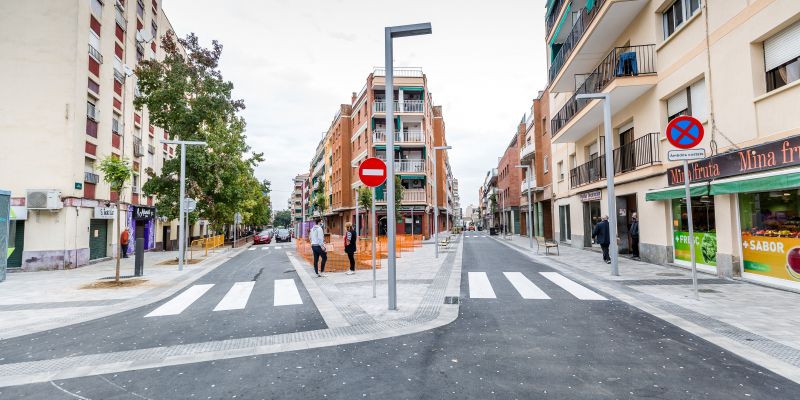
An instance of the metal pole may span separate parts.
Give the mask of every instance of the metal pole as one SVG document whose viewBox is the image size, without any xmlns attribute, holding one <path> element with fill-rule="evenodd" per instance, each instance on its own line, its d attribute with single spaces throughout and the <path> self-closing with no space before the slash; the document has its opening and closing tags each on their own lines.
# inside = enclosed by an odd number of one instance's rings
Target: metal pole
<svg viewBox="0 0 800 400">
<path fill-rule="evenodd" d="M 533 246 L 533 228 L 532 221 L 533 221 L 531 204 L 531 170 L 528 165 L 526 168 L 527 193 L 528 209 L 527 222 L 528 226 L 529 242 L 529 246 L 532 250 Z"/>
<path fill-rule="evenodd" d="M 305 184 L 305 180 L 303 180 L 301 187 L 302 192 L 301 193 L 301 218 L 300 237 L 305 237 L 305 212 L 306 214 L 305 197 L 306 191 Z"/>
<path fill-rule="evenodd" d="M 359 203 L 358 205 L 359 198 L 358 193 L 357 191 L 356 198 L 355 211 L 356 237 L 355 236 L 356 243 L 358 243 L 359 235 Z"/>
<path fill-rule="evenodd" d="M 184 261 L 184 254 L 186 233 L 184 228 L 184 224 L 185 216 L 184 218 L 185 206 L 184 202 L 185 194 L 185 144 L 181 144 L 181 166 L 180 171 L 179 216 L 179 264 L 178 262 L 179 271 L 183 271 Z"/>
<path fill-rule="evenodd" d="M 695 299 L 699 300 L 696 263 L 695 246 L 695 241 L 693 227 L 693 221 L 690 186 L 690 180 L 688 164 L 688 160 L 684 160 L 683 166 L 684 172 L 685 189 L 687 213 L 687 219 L 689 231 L 689 239 L 691 259 L 692 279 L 693 290 Z"/>
<path fill-rule="evenodd" d="M 611 97 L 607 93 L 604 98 L 604 115 L 605 155 L 605 163 L 608 187 L 608 211 L 609 223 L 611 262 L 612 268 L 610 273 L 614 276 L 619 276 L 618 259 L 618 245 L 617 241 L 618 231 L 617 226 L 616 203 L 614 180 L 613 145 L 611 122 Z"/>
<path fill-rule="evenodd" d="M 237 228 L 237 217 L 238 216 L 234 215 L 234 220 L 233 239 L 233 246 L 231 247 L 235 248 L 236 246 Z"/>
<path fill-rule="evenodd" d="M 388 258 L 387 262 L 388 272 L 388 310 L 396 310 L 396 273 L 395 242 L 396 218 L 395 201 L 394 148 L 394 119 L 393 67 L 392 31 L 388 26 L 385 30 L 385 80 L 386 106 L 385 121 L 387 137 L 386 136 L 387 170 L 387 244 Z"/>
<path fill-rule="evenodd" d="M 437 177 L 437 162 L 436 149 L 434 148 L 432 152 L 433 162 L 433 184 L 434 222 L 434 230 L 435 254 L 435 258 L 438 258 L 439 254 L 438 226 L 438 200 Z"/>
<path fill-rule="evenodd" d="M 371 190 L 372 202 L 370 219 L 371 225 L 372 252 L 372 261 L 373 283 L 373 298 L 377 297 L 376 296 L 376 238 L 375 203 L 375 191 L 373 187 Z"/>
</svg>

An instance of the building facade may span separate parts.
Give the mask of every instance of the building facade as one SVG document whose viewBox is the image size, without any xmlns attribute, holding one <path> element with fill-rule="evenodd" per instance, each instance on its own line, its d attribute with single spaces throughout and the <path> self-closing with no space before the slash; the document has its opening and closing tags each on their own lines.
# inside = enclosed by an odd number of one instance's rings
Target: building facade
<svg viewBox="0 0 800 400">
<path fill-rule="evenodd" d="M 800 49 L 797 45 L 800 32 L 800 2 L 789 0 L 700 0 L 556 1 L 547 2 L 545 43 L 548 55 L 548 94 L 552 151 L 551 167 L 559 171 L 552 187 L 554 230 L 560 240 L 578 247 L 592 247 L 591 229 L 604 214 L 618 220 L 620 253 L 632 252 L 628 230 L 636 213 L 641 221 L 640 254 L 646 262 L 686 265 L 690 262 L 686 204 L 679 189 L 684 178 L 678 163 L 667 161 L 668 144 L 663 133 L 669 121 L 680 115 L 690 115 L 702 121 L 706 134 L 701 146 L 710 157 L 691 164 L 692 202 L 699 268 L 723 276 L 737 276 L 787 288 L 800 289 L 800 267 L 793 258 L 800 244 L 800 209 L 798 198 L 796 146 L 800 135 L 800 113 L 796 112 L 800 89 Z M 603 93 L 611 95 L 611 137 L 605 137 L 601 100 L 580 100 L 576 94 Z M 615 207 L 609 214 L 607 189 L 609 176 L 614 177 L 616 192 Z M 605 169 L 605 157 L 613 157 L 613 172 Z M 613 150 L 607 153 L 606 142 Z"/>
<path fill-rule="evenodd" d="M 295 230 L 295 235 L 299 237 L 300 231 L 300 227 L 304 219 L 303 211 L 305 206 L 305 195 L 307 192 L 306 186 L 308 185 L 309 177 L 309 173 L 304 173 L 296 176 L 293 180 L 293 188 L 289 199 L 288 200 L 288 208 L 291 214 L 292 226 Z"/>
<path fill-rule="evenodd" d="M 0 30 L 4 39 L 0 43 L 4 55 L 0 67 L 0 82 L 9 93 L 16 93 L 0 100 L 0 126 L 6 150 L 0 158 L 3 185 L 11 190 L 16 245 L 8 266 L 25 270 L 72 268 L 115 255 L 119 247 L 116 235 L 116 202 L 122 205 L 122 229 L 131 229 L 131 239 L 142 235 L 146 249 L 172 249 L 177 239 L 177 222 L 158 220 L 136 221 L 137 209 L 154 208 L 153 198 L 144 195 L 140 189 L 147 179 L 145 169 L 161 170 L 164 160 L 176 156 L 175 147 L 159 143 L 168 133 L 150 123 L 148 111 L 134 109 L 133 101 L 138 92 L 132 71 L 140 59 L 164 57 L 159 38 L 173 28 L 156 0 L 103 1 L 90 0 L 78 2 L 3 2 L 0 6 Z M 134 171 L 133 179 L 121 193 L 112 192 L 98 172 L 99 161 L 110 155 L 130 160 Z M 25 30 L 25 36 L 14 33 Z"/>
</svg>

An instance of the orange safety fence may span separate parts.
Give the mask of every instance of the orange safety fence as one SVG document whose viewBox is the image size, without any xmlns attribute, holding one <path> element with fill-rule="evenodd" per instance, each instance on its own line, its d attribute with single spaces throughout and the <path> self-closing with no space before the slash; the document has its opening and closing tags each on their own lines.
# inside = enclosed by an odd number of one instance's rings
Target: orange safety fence
<svg viewBox="0 0 800 400">
<path fill-rule="evenodd" d="M 344 251 L 344 241 L 342 237 L 337 235 L 331 235 L 330 243 L 326 243 L 327 255 L 327 260 L 325 268 L 325 272 L 344 272 L 349 270 L 349 259 L 347 255 Z M 372 246 L 370 237 L 360 237 L 357 246 L 357 250 L 354 256 L 356 270 L 372 269 Z M 396 256 L 400 258 L 403 252 L 409 252 L 421 246 L 422 235 L 415 235 L 412 239 L 411 235 L 397 235 L 396 240 Z M 310 263 L 313 264 L 313 253 L 310 245 L 307 239 L 303 238 L 296 239 L 296 249 L 297 253 Z M 376 244 L 375 249 L 376 261 L 379 260 L 387 258 L 387 236 L 380 236 L 376 238 Z M 376 268 L 380 268 L 380 263 L 376 262 Z"/>
</svg>

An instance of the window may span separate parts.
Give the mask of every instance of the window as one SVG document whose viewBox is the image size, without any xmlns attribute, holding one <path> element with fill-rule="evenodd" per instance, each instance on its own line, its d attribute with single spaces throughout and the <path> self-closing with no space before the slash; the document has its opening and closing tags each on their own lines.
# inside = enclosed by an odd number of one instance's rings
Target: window
<svg viewBox="0 0 800 400">
<path fill-rule="evenodd" d="M 141 18 L 143 19 L 144 17 L 144 4 L 142 0 L 138 0 L 137 3 L 137 15 Z"/>
<path fill-rule="evenodd" d="M 151 20 L 151 33 L 153 38 L 157 38 L 158 28 L 156 23 L 154 19 L 152 22 Z"/>
<path fill-rule="evenodd" d="M 118 116 L 117 117 L 116 113 L 112 119 L 112 132 L 119 134 L 120 134 L 121 130 L 121 123 Z"/>
<path fill-rule="evenodd" d="M 557 169 L 558 177 L 559 181 L 563 181 L 564 179 L 563 161 L 559 161 L 557 164 Z"/>
<path fill-rule="evenodd" d="M 90 7 L 93 14 L 98 17 L 98 19 L 102 16 L 103 2 L 99 0 L 90 0 Z"/>
<path fill-rule="evenodd" d="M 764 49 L 767 86 L 767 91 L 771 91 L 791 83 L 800 79 L 800 22 L 798 22 L 778 33 L 764 42 Z"/>
<path fill-rule="evenodd" d="M 572 169 L 576 168 L 576 156 L 575 154 L 571 154 L 569 157 L 569 168 Z"/>
<path fill-rule="evenodd" d="M 543 168 L 544 173 L 547 173 L 549 170 L 549 156 L 544 156 L 543 163 L 544 163 Z"/>
<path fill-rule="evenodd" d="M 87 117 L 91 119 L 96 121 L 99 117 L 99 113 L 94 103 L 90 102 L 87 102 Z"/>
<path fill-rule="evenodd" d="M 699 10 L 700 4 L 700 0 L 677 0 L 662 13 L 664 34 L 665 39 L 672 35 L 682 23 L 687 20 Z"/>
<path fill-rule="evenodd" d="M 681 90 L 671 97 L 667 99 L 667 109 L 668 121 L 682 115 L 690 115 L 703 122 L 707 117 L 705 80 L 701 80 Z"/>
</svg>

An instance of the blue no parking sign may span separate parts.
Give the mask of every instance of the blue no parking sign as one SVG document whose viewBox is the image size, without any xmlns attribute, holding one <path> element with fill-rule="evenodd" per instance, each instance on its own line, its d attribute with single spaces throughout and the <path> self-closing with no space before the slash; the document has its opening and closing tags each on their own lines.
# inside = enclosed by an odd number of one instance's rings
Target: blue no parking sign
<svg viewBox="0 0 800 400">
<path fill-rule="evenodd" d="M 672 120 L 668 125 L 666 131 L 666 135 L 668 140 L 672 145 L 681 149 L 690 149 L 698 145 L 702 141 L 704 134 L 704 129 L 701 123 L 696 118 L 689 116 L 681 116 Z"/>
</svg>

